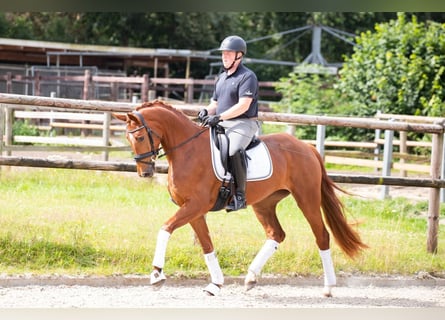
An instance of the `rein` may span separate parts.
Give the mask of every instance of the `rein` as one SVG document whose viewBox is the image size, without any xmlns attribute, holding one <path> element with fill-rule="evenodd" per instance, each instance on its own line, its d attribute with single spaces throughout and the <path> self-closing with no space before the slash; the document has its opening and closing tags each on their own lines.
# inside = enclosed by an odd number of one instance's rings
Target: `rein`
<svg viewBox="0 0 445 320">
<path fill-rule="evenodd" d="M 159 158 L 163 157 L 175 150 L 181 147 L 186 144 L 192 140 L 196 138 L 208 129 L 209 128 L 203 128 L 203 129 L 199 131 L 189 138 L 184 141 L 173 147 L 169 150 L 164 152 L 163 154 L 159 155 Z"/>
<path fill-rule="evenodd" d="M 196 133 L 194 135 L 163 153 L 159 155 L 160 150 L 162 150 L 162 147 L 155 149 L 153 139 L 153 134 L 161 140 L 161 136 L 158 134 L 148 126 L 142 114 L 136 110 L 132 112 L 138 117 L 142 124 L 142 126 L 127 132 L 132 133 L 144 129 L 146 130 L 149 138 L 150 142 L 151 151 L 141 154 L 135 156 L 134 159 L 137 162 L 147 163 L 142 160 L 149 157 L 157 157 L 161 158 L 165 156 L 175 150 L 179 148 L 196 138 L 209 128 L 204 128 Z"/>
</svg>

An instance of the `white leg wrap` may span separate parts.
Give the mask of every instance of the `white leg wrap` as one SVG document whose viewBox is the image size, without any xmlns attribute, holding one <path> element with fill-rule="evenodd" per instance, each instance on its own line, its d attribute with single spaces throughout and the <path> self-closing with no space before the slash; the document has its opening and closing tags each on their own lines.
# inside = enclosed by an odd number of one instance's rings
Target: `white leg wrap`
<svg viewBox="0 0 445 320">
<path fill-rule="evenodd" d="M 336 284 L 336 277 L 332 259 L 330 249 L 326 249 L 328 250 L 319 250 L 319 252 L 322 262 L 322 264 L 324 272 L 324 285 L 327 286 L 335 286 Z"/>
<path fill-rule="evenodd" d="M 165 257 L 167 246 L 168 241 L 170 236 L 170 233 L 162 229 L 161 229 L 158 234 L 155 252 L 153 260 L 153 266 L 163 269 L 165 262 Z"/>
<path fill-rule="evenodd" d="M 256 276 L 260 274 L 263 267 L 267 261 L 275 252 L 278 248 L 279 243 L 276 241 L 271 239 L 267 239 L 265 243 L 252 262 L 249 267 L 249 271 L 253 272 Z"/>
<path fill-rule="evenodd" d="M 205 292 L 209 295 L 211 296 L 215 296 L 219 294 L 221 290 L 221 288 L 215 284 L 214 283 L 210 283 L 210 284 L 206 286 L 207 287 L 202 290 Z"/>
<path fill-rule="evenodd" d="M 215 252 L 210 252 L 212 253 L 204 254 L 204 259 L 209 270 L 209 271 L 211 278 L 211 282 L 217 285 L 222 285 L 224 282 L 224 277 L 222 272 L 217 258 Z"/>
</svg>

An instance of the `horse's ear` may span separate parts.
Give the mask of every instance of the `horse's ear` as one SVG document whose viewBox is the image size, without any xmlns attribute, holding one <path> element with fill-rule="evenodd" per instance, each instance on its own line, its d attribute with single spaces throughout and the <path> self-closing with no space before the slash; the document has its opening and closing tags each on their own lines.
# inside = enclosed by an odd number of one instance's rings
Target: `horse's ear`
<svg viewBox="0 0 445 320">
<path fill-rule="evenodd" d="M 117 119 L 121 121 L 122 121 L 126 122 L 127 120 L 128 119 L 126 114 L 111 113 L 112 116 Z"/>
<path fill-rule="evenodd" d="M 127 115 L 127 119 L 131 120 L 137 124 L 141 123 L 140 122 L 140 119 L 132 113 L 128 113 Z"/>
</svg>

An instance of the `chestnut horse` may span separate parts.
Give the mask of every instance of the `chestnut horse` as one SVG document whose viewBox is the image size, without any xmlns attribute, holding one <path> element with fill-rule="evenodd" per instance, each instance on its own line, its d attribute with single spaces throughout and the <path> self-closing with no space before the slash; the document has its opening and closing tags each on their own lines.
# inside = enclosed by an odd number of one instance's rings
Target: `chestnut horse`
<svg viewBox="0 0 445 320">
<path fill-rule="evenodd" d="M 188 118 L 185 114 L 160 100 L 157 100 L 143 104 L 130 113 L 122 114 L 113 113 L 113 117 L 126 122 L 126 136 L 134 153 L 139 177 L 151 177 L 154 173 L 154 162 L 162 146 L 168 161 L 168 190 L 172 199 L 179 207 L 176 213 L 167 220 L 159 231 L 153 261 L 153 270 L 150 276 L 151 285 L 158 289 L 166 280 L 163 270 L 167 245 L 170 235 L 177 229 L 189 223 L 193 229 L 202 247 L 205 261 L 210 273 L 211 281 L 204 290 L 209 296 L 218 294 L 225 280 L 214 249 L 205 217 L 206 213 L 211 210 L 215 203 L 221 183 L 216 177 L 212 168 L 209 138 L 209 129 L 201 126 Z M 246 191 L 247 205 L 251 205 L 257 218 L 264 228 L 267 239 L 249 267 L 245 280 L 246 290 L 253 288 L 264 265 L 285 238 L 285 234 L 277 218 L 276 207 L 279 201 L 291 194 L 310 225 L 318 247 L 324 273 L 324 296 L 331 296 L 331 287 L 337 283 L 330 251 L 330 235 L 324 223 L 324 219 L 337 243 L 344 253 L 352 258 L 367 246 L 361 240 L 357 232 L 348 224 L 343 211 L 343 205 L 335 193 L 335 189 L 342 191 L 328 176 L 321 157 L 315 148 L 285 133 L 264 135 L 259 137 L 268 147 L 273 165 L 273 175 L 265 180 L 247 182 Z M 325 216 L 323 220 L 321 208 Z"/>
</svg>

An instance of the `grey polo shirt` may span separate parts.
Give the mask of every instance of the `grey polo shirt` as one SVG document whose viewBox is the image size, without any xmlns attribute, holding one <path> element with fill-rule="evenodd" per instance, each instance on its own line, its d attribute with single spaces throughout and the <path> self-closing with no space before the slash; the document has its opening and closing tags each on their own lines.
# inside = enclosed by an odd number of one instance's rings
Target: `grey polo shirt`
<svg viewBox="0 0 445 320">
<path fill-rule="evenodd" d="M 237 118 L 248 118 L 257 117 L 258 113 L 258 81 L 254 72 L 242 64 L 240 64 L 235 72 L 229 76 L 224 72 L 219 75 L 212 98 L 213 100 L 217 101 L 217 107 L 216 114 L 220 114 L 228 109 L 238 102 L 240 97 L 249 97 L 253 98 L 252 102 L 248 110 Z"/>
</svg>

